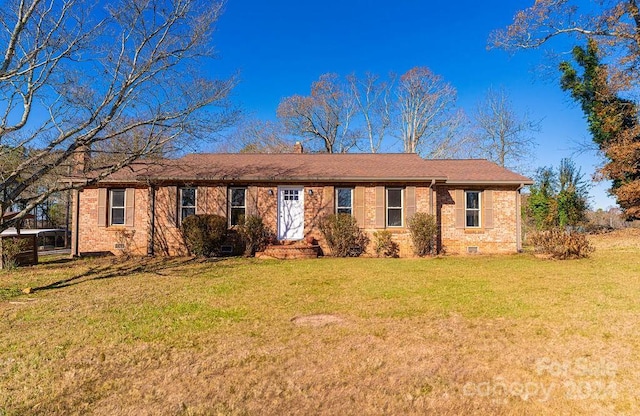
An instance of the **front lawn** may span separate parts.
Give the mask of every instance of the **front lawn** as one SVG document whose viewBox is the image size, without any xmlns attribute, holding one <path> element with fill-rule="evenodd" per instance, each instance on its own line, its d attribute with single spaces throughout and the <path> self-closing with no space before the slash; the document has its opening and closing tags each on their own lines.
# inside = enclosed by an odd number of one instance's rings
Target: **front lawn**
<svg viewBox="0 0 640 416">
<path fill-rule="evenodd" d="M 596 237 L 597 251 L 588 259 L 561 262 L 538 259 L 531 255 L 456 257 L 428 259 L 328 259 L 293 261 L 234 259 L 204 261 L 192 259 L 138 259 L 122 262 L 102 258 L 71 261 L 59 257 L 35 267 L 0 272 L 0 414 L 133 414 L 138 415 L 251 414 L 635 414 L 639 413 L 640 369 L 640 234 L 628 233 Z M 27 286 L 35 291 L 29 295 L 21 292 Z"/>
</svg>

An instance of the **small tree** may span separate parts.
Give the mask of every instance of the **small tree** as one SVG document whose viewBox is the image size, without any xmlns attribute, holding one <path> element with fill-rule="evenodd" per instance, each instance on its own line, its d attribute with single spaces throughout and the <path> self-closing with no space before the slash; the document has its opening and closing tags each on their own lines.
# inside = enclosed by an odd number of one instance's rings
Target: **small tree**
<svg viewBox="0 0 640 416">
<path fill-rule="evenodd" d="M 588 188 L 581 172 L 570 159 L 564 158 L 561 162 L 557 172 L 551 167 L 539 168 L 535 183 L 531 186 L 527 206 L 527 215 L 533 219 L 537 230 L 548 229 L 558 227 L 577 226 L 586 220 Z"/>
<path fill-rule="evenodd" d="M 319 227 L 330 249 L 333 256 L 339 257 L 356 256 L 365 251 L 369 241 L 368 238 L 358 226 L 355 218 L 347 214 L 332 214 L 322 218 L 319 223 Z"/>
<path fill-rule="evenodd" d="M 435 253 L 436 251 L 436 239 L 438 228 L 436 220 L 434 216 L 421 212 L 419 212 L 409 219 L 409 229 L 413 244 L 415 254 L 419 256 L 423 256 Z"/>
<path fill-rule="evenodd" d="M 536 229 L 548 229 L 556 225 L 557 213 L 557 203 L 555 199 L 557 192 L 556 185 L 557 179 L 553 168 L 548 167 L 538 168 L 535 182 L 530 188 L 530 194 L 527 200 L 527 204 L 526 211 L 527 217 L 533 220 Z"/>
<path fill-rule="evenodd" d="M 593 250 L 584 233 L 573 231 L 569 228 L 582 224 L 586 221 L 587 201 L 587 186 L 580 171 L 570 159 L 562 159 L 557 171 L 550 167 L 545 167 L 538 170 L 537 177 L 534 185 L 530 187 L 531 193 L 527 201 L 526 213 L 534 222 L 536 230 L 528 237 L 528 241 L 532 244 L 536 251 L 557 259 L 563 259 L 587 257 Z"/>
</svg>

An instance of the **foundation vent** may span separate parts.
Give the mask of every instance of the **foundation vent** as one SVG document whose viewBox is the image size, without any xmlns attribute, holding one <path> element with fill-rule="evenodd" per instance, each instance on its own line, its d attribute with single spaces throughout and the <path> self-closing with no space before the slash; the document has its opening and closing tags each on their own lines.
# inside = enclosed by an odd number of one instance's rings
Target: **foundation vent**
<svg viewBox="0 0 640 416">
<path fill-rule="evenodd" d="M 232 255 L 234 252 L 234 246 L 232 245 L 222 245 L 220 248 L 220 254 L 223 255 Z"/>
<path fill-rule="evenodd" d="M 125 248 L 125 244 L 123 243 L 115 243 L 115 249 L 124 250 Z"/>
<path fill-rule="evenodd" d="M 467 249 L 467 253 L 471 254 L 475 254 L 479 251 L 477 246 L 468 246 Z"/>
</svg>

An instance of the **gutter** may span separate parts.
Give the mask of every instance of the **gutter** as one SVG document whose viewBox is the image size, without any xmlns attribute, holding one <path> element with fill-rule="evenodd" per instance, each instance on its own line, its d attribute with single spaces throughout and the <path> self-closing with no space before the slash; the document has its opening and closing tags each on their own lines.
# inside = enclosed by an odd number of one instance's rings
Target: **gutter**
<svg viewBox="0 0 640 416">
<path fill-rule="evenodd" d="M 526 185 L 523 181 L 516 190 L 516 223 L 516 248 L 518 252 L 521 252 L 523 248 L 522 243 L 522 229 L 521 206 L 521 195 L 520 191 Z"/>
</svg>

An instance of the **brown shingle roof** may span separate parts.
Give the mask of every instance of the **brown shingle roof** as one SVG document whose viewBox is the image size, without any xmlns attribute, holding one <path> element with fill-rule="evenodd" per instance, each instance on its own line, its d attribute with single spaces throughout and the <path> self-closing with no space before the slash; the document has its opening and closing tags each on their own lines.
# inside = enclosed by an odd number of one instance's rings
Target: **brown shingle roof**
<svg viewBox="0 0 640 416">
<path fill-rule="evenodd" d="M 442 160 L 425 160 L 424 162 L 430 164 L 435 169 L 441 172 L 446 172 L 447 182 L 452 183 L 479 182 L 499 182 L 532 184 L 534 182 L 529 178 L 513 172 L 485 159 L 450 160 L 444 159 Z"/>
<path fill-rule="evenodd" d="M 189 154 L 179 159 L 167 160 L 160 164 L 153 165 L 139 164 L 115 173 L 109 177 L 108 181 L 165 180 L 194 181 L 248 181 L 353 182 L 362 181 L 411 182 L 437 181 L 472 182 L 530 183 L 530 179 L 512 172 L 486 160 L 425 160 L 414 154 L 217 154 Z"/>
</svg>

